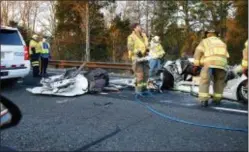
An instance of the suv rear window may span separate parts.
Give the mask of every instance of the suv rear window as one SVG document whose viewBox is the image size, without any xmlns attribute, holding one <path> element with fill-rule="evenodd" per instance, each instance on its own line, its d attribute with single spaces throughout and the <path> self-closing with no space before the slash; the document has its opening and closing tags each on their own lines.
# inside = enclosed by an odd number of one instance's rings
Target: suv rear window
<svg viewBox="0 0 249 152">
<path fill-rule="evenodd" d="M 11 30 L 1 29 L 0 32 L 0 44 L 3 45 L 22 45 L 22 42 L 18 33 L 16 30 Z"/>
</svg>

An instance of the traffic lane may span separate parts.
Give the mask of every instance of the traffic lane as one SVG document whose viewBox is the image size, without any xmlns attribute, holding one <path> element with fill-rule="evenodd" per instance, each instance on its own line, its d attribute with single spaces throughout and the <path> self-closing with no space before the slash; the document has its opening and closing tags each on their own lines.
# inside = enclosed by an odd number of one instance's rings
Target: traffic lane
<svg viewBox="0 0 249 152">
<path fill-rule="evenodd" d="M 88 149 L 88 150 L 93 151 L 103 150 L 104 151 L 113 151 L 117 150 L 124 151 L 188 151 L 247 151 L 247 134 L 239 132 L 231 132 L 225 131 L 206 128 L 195 127 L 191 126 L 168 121 L 166 121 L 160 117 L 152 116 L 151 118 L 141 122 L 131 127 L 121 131 L 120 133 L 115 136 L 104 141 L 95 146 Z"/>
<path fill-rule="evenodd" d="M 167 90 L 162 93 L 153 93 L 152 97 L 145 98 L 144 101 L 145 102 L 152 104 L 157 104 L 166 105 L 170 104 L 173 107 L 180 107 L 178 106 L 193 108 L 200 108 L 200 105 L 196 97 L 189 94 L 190 93 L 185 93 L 177 91 L 167 91 Z M 241 114 L 247 115 L 248 111 L 248 106 L 244 104 L 234 101 L 226 100 L 222 100 L 221 105 L 217 106 L 210 103 L 208 108 L 205 109 L 207 110 L 216 111 L 228 113 Z M 99 94 L 99 96 L 106 96 L 119 99 L 134 100 L 135 100 L 135 94 L 134 90 L 131 88 L 129 89 L 124 89 L 118 92 L 108 92 L 105 94 Z"/>
<path fill-rule="evenodd" d="M 11 128 L 2 132 L 2 145 L 13 148 L 13 149 L 29 151 L 38 150 L 73 150 L 81 147 L 96 139 L 116 130 L 117 126 L 121 127 L 125 125 L 133 124 L 147 117 L 150 114 L 142 109 L 135 111 L 140 107 L 132 107 L 126 109 L 128 102 L 116 100 L 112 100 L 113 104 L 102 105 L 108 100 L 102 98 L 91 96 L 84 96 L 69 99 L 68 102 L 56 102 L 64 99 L 60 97 L 49 98 L 51 97 L 35 96 L 36 100 L 29 101 L 25 100 L 25 96 L 18 97 L 11 94 L 7 96 L 14 101 L 20 108 L 23 112 L 23 119 L 17 127 Z M 101 115 L 111 108 L 113 108 L 114 113 L 110 115 L 110 120 L 112 119 L 111 123 L 96 116 Z M 123 121 L 119 122 L 121 118 Z"/>
<path fill-rule="evenodd" d="M 144 108 L 130 100 L 122 100 L 108 97 L 98 96 L 92 96 L 88 95 L 70 98 L 42 96 L 34 96 L 27 92 L 21 92 L 14 90 L 12 93 L 7 95 L 19 105 L 24 112 L 22 121 L 16 128 L 12 128 L 3 132 L 3 144 L 19 150 L 105 150 L 147 150 L 164 149 L 175 150 L 201 149 L 216 150 L 211 146 L 206 146 L 206 142 L 213 144 L 218 138 L 220 146 L 217 149 L 245 150 L 247 146 L 247 137 L 243 133 L 220 131 L 218 134 L 216 130 L 190 126 L 172 122 L 162 119 L 157 116 L 150 113 Z M 177 109 L 183 113 L 192 113 L 191 111 L 186 111 L 187 108 Z M 228 116 L 227 119 L 231 119 L 230 122 L 234 121 L 237 117 Z M 31 96 L 30 101 L 25 100 L 27 96 Z M 192 139 L 187 142 L 179 139 Z M 169 111 L 171 107 L 165 109 L 162 107 L 164 111 Z M 187 117 L 196 118 L 196 113 L 192 116 Z M 170 143 L 164 142 L 170 138 Z M 24 94 L 19 97 L 15 94 Z M 161 130 L 162 132 L 158 132 L 154 130 Z M 179 128 L 183 133 L 178 132 Z M 117 132 L 117 127 L 121 130 Z M 201 140 L 204 136 L 206 140 Z M 212 117 L 208 119 L 212 120 Z M 131 146 L 133 142 L 134 146 Z"/>
<path fill-rule="evenodd" d="M 211 128 L 206 128 L 184 124 L 165 119 L 157 116 L 146 120 L 121 133 L 114 137 L 109 139 L 90 149 L 91 150 L 96 150 L 100 149 L 105 151 L 114 150 L 124 150 L 122 151 L 131 150 L 146 150 L 150 151 L 155 150 L 174 151 L 178 150 L 183 151 L 187 150 L 190 151 L 223 151 L 227 150 L 236 151 L 246 151 L 248 144 L 247 133 L 213 129 Z M 248 129 L 247 122 L 247 116 L 241 115 L 222 113 L 208 111 L 199 107 L 199 109 L 195 109 L 183 107 L 174 107 L 173 109 L 171 105 L 163 105 L 154 103 L 152 107 L 160 112 L 179 119 L 193 122 L 205 125 L 210 125 L 244 129 Z M 156 114 L 152 113 L 153 117 Z M 137 135 L 139 136 L 132 136 Z"/>
<path fill-rule="evenodd" d="M 120 99 L 129 99 L 130 96 L 134 99 L 133 91 L 124 91 L 124 93 L 119 93 L 124 97 L 119 96 L 117 100 L 112 97 L 118 95 L 109 93 L 105 98 L 96 96 L 91 96 L 87 95 L 78 97 L 69 98 L 44 96 L 34 96 L 24 90 L 25 83 L 24 86 L 17 85 L 3 91 L 6 95 L 20 105 L 22 111 L 24 111 L 24 126 L 17 126 L 22 128 L 14 133 L 10 133 L 9 142 L 7 140 L 6 144 L 13 143 L 11 139 L 14 139 L 13 134 L 16 134 L 20 140 L 16 140 L 16 144 L 10 144 L 9 146 L 15 145 L 16 149 L 30 150 L 47 150 L 45 149 L 54 150 L 83 150 L 99 147 L 101 151 L 104 145 L 106 150 L 110 144 L 104 144 L 102 143 L 115 137 L 120 138 L 117 142 L 110 140 L 116 144 L 111 146 L 110 145 L 109 149 L 119 144 L 118 148 L 129 149 L 129 144 L 127 145 L 121 142 L 123 137 L 116 137 L 121 133 L 125 131 L 126 126 L 138 126 L 131 130 L 138 130 L 136 133 L 127 134 L 127 136 L 146 138 L 147 133 L 140 131 L 139 124 L 145 121 L 149 121 L 147 125 L 156 124 L 149 119 L 155 120 L 156 117 L 147 111 L 138 108 L 139 105 L 130 105 L 131 100 L 125 100 L 129 102 L 120 101 Z M 150 149 L 147 147 L 153 147 L 154 142 L 144 142 L 145 145 L 136 138 L 130 141 L 138 144 L 132 149 Z M 182 100 L 185 95 L 179 93 L 169 92 L 164 96 L 164 101 L 179 96 L 180 96 Z M 89 128 L 93 127 L 92 124 L 95 124 L 93 130 L 93 136 L 89 135 Z M 118 103 L 122 103 L 112 113 L 112 107 Z M 168 131 L 171 132 L 175 130 L 181 125 L 179 124 Z M 102 111 L 97 108 L 109 109 L 103 113 L 96 113 Z M 191 113 L 192 111 L 183 110 L 182 114 Z M 165 125 L 159 126 L 159 130 L 165 130 Z M 165 137 L 156 142 L 160 143 L 168 136 L 165 133 Z M 234 134 L 229 137 L 237 138 L 242 137 L 239 135 L 234 135 Z M 245 145 L 242 141 L 238 145 L 242 144 L 242 151 Z M 156 145 L 160 148 L 165 147 L 161 144 Z M 164 112 L 171 110 L 162 109 L 158 109 Z M 213 139 L 207 139 L 207 141 L 216 139 L 216 133 Z M 170 144 L 171 149 L 178 149 Z M 221 138 L 229 138 L 224 135 L 221 135 Z M 122 130 L 117 132 L 117 126 Z M 171 109 L 175 109 L 175 107 L 170 105 Z M 99 131 L 102 127 L 105 131 Z M 193 132 L 190 136 L 196 136 Z M 155 134 L 155 138 L 161 134 Z M 169 122 L 164 120 L 159 119 L 160 121 Z M 190 131 L 196 129 L 194 126 Z M 189 137 L 185 137 L 183 133 L 183 138 L 191 138 Z M 180 108 L 175 111 L 182 111 Z M 79 133 L 82 136 L 75 136 Z M 82 140 L 83 137 L 89 140 Z M 34 133 L 37 137 L 32 137 Z M 55 142 L 56 146 L 51 146 Z M 128 105 L 123 105 L 124 103 L 128 103 Z M 231 122 L 237 119 L 235 117 Z M 110 127 L 108 131 L 105 130 L 109 127 Z M 138 111 L 142 111 L 140 115 Z M 132 111 L 134 114 L 130 115 Z M 160 105 L 159 108 L 164 106 Z M 133 121 L 134 118 L 138 118 Z M 78 122 L 77 120 L 83 120 Z M 100 122 L 97 125 L 96 122 Z M 26 139 L 26 135 L 29 135 Z M 235 144 L 231 144 L 232 147 Z M 193 100 L 187 101 L 192 102 Z M 173 124 L 172 121 L 170 126 Z M 22 141 L 21 144 L 18 142 Z M 126 110 L 131 109 L 131 111 Z M 70 125 L 67 124 L 68 121 Z M 198 147 L 193 147 L 194 149 Z"/>
</svg>

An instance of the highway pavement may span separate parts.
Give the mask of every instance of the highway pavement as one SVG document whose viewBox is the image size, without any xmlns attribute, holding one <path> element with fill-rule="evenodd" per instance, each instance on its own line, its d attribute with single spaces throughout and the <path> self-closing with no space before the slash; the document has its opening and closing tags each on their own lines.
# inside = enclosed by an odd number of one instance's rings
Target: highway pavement
<svg viewBox="0 0 249 152">
<path fill-rule="evenodd" d="M 188 94 L 179 92 L 166 91 L 161 94 L 154 94 L 153 97 L 140 97 L 141 104 L 135 101 L 135 96 L 133 90 L 126 89 L 119 92 L 109 92 L 98 94 L 90 94 L 74 97 L 57 97 L 53 96 L 33 95 L 24 89 L 39 85 L 39 80 L 28 76 L 21 82 L 10 85 L 3 85 L 0 93 L 7 97 L 19 106 L 22 113 L 23 117 L 19 125 L 15 127 L 1 131 L 1 150 L 10 149 L 14 151 L 118 151 L 217 151 L 247 151 L 248 147 L 248 133 L 196 126 L 184 123 L 185 121 L 197 124 L 246 129 L 248 128 L 248 123 L 247 106 L 234 102 L 224 100 L 222 105 L 218 109 L 213 106 L 208 108 L 201 107 L 197 102 L 196 98 Z M 156 113 L 149 110 L 148 106 L 159 112 L 161 116 Z M 172 118 L 183 121 L 179 122 L 168 119 Z M 227 111 L 221 109 L 234 109 Z M 167 118 L 162 116 L 169 116 Z"/>
</svg>

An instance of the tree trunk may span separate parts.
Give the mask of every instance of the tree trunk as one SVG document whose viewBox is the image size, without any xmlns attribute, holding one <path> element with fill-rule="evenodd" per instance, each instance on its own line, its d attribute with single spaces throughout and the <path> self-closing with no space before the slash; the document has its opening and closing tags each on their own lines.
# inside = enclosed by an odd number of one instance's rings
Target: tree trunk
<svg viewBox="0 0 249 152">
<path fill-rule="evenodd" d="M 86 61 L 89 62 L 90 60 L 90 41 L 89 43 L 90 37 L 89 22 L 89 3 L 87 0 L 86 5 Z"/>
<path fill-rule="evenodd" d="M 148 28 L 149 25 L 148 17 L 149 15 L 149 10 L 147 9 L 149 9 L 148 5 L 148 1 L 146 1 L 146 33 L 148 37 L 148 33 L 149 27 Z"/>
</svg>

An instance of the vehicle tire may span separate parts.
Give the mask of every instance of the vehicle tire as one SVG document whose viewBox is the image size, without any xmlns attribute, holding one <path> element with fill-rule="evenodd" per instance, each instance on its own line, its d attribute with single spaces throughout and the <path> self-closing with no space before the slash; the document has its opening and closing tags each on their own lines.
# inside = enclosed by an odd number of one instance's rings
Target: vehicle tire
<svg viewBox="0 0 249 152">
<path fill-rule="evenodd" d="M 248 87 L 247 82 L 249 80 L 245 79 L 247 80 L 242 81 L 238 87 L 237 93 L 238 99 L 241 103 L 246 104 L 248 104 L 248 89 L 247 85 Z"/>
<path fill-rule="evenodd" d="M 8 81 L 10 85 L 15 85 L 19 79 L 17 78 L 12 78 L 14 79 L 9 79 L 9 81 Z"/>
<path fill-rule="evenodd" d="M 2 80 L 1 81 L 1 86 L 12 86 L 16 84 L 18 80 L 18 78 L 11 78 L 13 79 L 8 79 L 4 80 L 6 79 Z"/>
<path fill-rule="evenodd" d="M 162 81 L 162 85 L 160 89 L 163 90 L 168 90 L 173 89 L 174 85 L 174 78 L 172 74 L 166 69 L 164 69 L 164 70 L 160 76 L 160 78 Z"/>
</svg>

